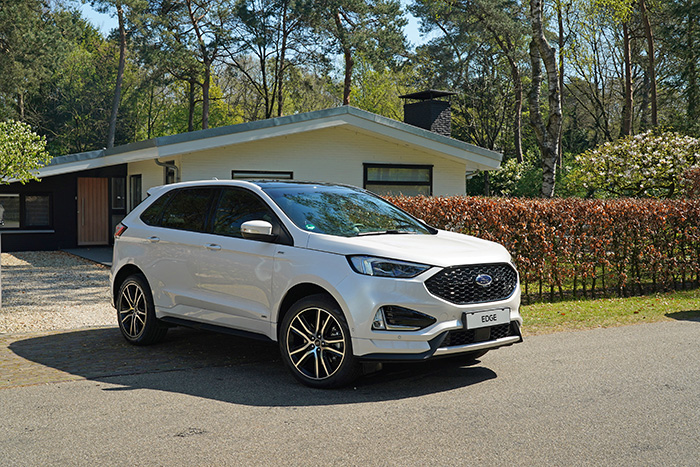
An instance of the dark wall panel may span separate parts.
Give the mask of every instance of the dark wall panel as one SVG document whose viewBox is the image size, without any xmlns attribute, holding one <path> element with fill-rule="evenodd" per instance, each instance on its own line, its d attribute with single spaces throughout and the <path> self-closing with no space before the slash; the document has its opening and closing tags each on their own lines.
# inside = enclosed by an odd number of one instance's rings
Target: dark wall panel
<svg viewBox="0 0 700 467">
<path fill-rule="evenodd" d="M 43 178 L 40 182 L 31 181 L 23 185 L 19 183 L 0 186 L 0 193 L 39 194 L 52 194 L 52 229 L 56 232 L 52 234 L 39 233 L 35 234 L 28 233 L 14 234 L 9 230 L 2 230 L 2 250 L 7 252 L 18 251 L 38 251 L 57 250 L 77 247 L 77 177 L 126 177 L 127 173 L 126 165 L 115 166 Z"/>
</svg>

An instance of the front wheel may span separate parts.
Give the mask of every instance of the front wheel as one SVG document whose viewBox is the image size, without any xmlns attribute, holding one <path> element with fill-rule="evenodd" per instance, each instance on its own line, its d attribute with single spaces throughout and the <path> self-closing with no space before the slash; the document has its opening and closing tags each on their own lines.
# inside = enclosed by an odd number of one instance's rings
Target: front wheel
<svg viewBox="0 0 700 467">
<path fill-rule="evenodd" d="M 135 274 L 126 278 L 120 288 L 116 303 L 117 315 L 119 327 L 122 334 L 127 341 L 136 345 L 147 345 L 159 342 L 165 335 L 168 329 L 156 318 L 154 304 L 150 288 L 144 276 L 140 274 Z"/>
<path fill-rule="evenodd" d="M 281 327 L 279 343 L 283 359 L 294 377 L 305 385 L 317 388 L 332 388 L 347 384 L 358 376 L 360 368 L 353 354 L 349 329 L 344 317 L 337 304 L 326 295 L 315 295 L 300 300 L 293 305 L 284 317 Z"/>
</svg>

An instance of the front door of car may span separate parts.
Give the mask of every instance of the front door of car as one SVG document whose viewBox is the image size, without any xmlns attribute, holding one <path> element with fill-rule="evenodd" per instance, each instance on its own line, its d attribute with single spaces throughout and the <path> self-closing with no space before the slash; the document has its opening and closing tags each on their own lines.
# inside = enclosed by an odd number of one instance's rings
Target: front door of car
<svg viewBox="0 0 700 467">
<path fill-rule="evenodd" d="M 272 286 L 275 254 L 277 250 L 277 244 L 260 241 L 244 239 L 241 234 L 241 224 L 250 220 L 264 220 L 277 225 L 278 219 L 264 201 L 250 191 L 240 188 L 223 188 L 212 214 L 211 233 L 207 235 L 205 243 L 199 247 L 202 253 L 197 272 L 197 293 L 206 303 L 206 307 L 210 312 L 208 321 L 249 331 L 267 333 L 269 329 L 272 301 Z"/>
</svg>

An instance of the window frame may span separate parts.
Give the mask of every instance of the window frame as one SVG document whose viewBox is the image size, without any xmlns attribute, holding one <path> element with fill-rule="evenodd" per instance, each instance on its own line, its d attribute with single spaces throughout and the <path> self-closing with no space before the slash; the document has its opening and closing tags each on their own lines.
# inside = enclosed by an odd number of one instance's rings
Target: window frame
<svg viewBox="0 0 700 467">
<path fill-rule="evenodd" d="M 1 193 L 1 195 L 17 195 L 19 199 L 19 227 L 7 227 L 3 225 L 0 225 L 0 232 L 5 231 L 30 230 L 40 230 L 53 229 L 54 223 L 54 207 L 53 192 L 43 192 L 29 193 L 20 193 L 16 192 L 10 193 Z M 27 225 L 27 218 L 26 199 L 28 196 L 33 197 L 47 197 L 49 202 L 48 209 L 48 224 L 44 225 Z"/>
<path fill-rule="evenodd" d="M 433 196 L 433 170 L 434 166 L 429 164 L 405 164 L 383 163 L 363 163 L 363 188 L 372 191 L 367 185 L 383 185 L 400 187 L 403 186 L 419 186 L 423 187 L 427 186 L 429 189 L 429 196 Z M 428 182 L 412 181 L 393 181 L 369 180 L 368 174 L 369 170 L 374 168 L 403 169 L 411 169 L 428 170 L 429 178 Z"/>
<path fill-rule="evenodd" d="M 244 180 L 248 179 L 259 180 L 269 179 L 276 180 L 294 180 L 294 171 L 280 171 L 258 170 L 231 170 L 231 180 Z"/>
<path fill-rule="evenodd" d="M 127 207 L 129 212 L 131 211 L 143 201 L 142 197 L 143 195 L 143 179 L 142 174 L 129 174 L 128 189 L 128 197 L 129 201 Z M 138 198 L 137 200 L 134 191 L 135 183 L 138 179 Z"/>
</svg>

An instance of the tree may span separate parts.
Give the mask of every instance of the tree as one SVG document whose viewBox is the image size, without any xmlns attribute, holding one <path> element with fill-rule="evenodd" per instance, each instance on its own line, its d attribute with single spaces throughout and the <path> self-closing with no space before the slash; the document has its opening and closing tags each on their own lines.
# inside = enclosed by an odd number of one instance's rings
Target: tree
<svg viewBox="0 0 700 467">
<path fill-rule="evenodd" d="M 343 105 L 349 105 L 352 88 L 352 76 L 356 55 L 360 54 L 372 63 L 386 63 L 406 49 L 405 39 L 402 28 L 407 23 L 398 0 L 312 0 L 312 6 L 308 19 L 311 26 L 319 33 L 329 38 L 335 49 L 343 55 L 344 61 L 343 96 Z"/>
<path fill-rule="evenodd" d="M 89 0 L 90 4 L 102 13 L 106 13 L 114 9 L 117 19 L 117 28 L 119 43 L 119 57 L 114 90 L 114 97 L 109 122 L 109 126 L 106 144 L 108 148 L 114 147 L 118 114 L 121 100 L 122 88 L 126 64 L 127 44 L 127 20 L 129 15 L 138 14 L 146 8 L 147 3 L 143 0 Z"/>
<path fill-rule="evenodd" d="M 453 136 L 491 149 L 510 146 L 503 141 L 503 134 L 508 127 L 508 120 L 512 121 L 513 154 L 520 163 L 523 159 L 521 121 L 523 99 L 521 69 L 524 53 L 524 16 L 518 2 L 495 0 L 462 0 L 453 2 L 441 0 L 419 0 L 411 6 L 412 13 L 421 19 L 421 29 L 425 32 L 438 31 L 442 34 L 418 49 L 418 57 L 425 63 L 420 63 L 428 87 L 441 86 L 458 92 L 459 96 L 455 101 Z"/>
<path fill-rule="evenodd" d="M 149 7 L 139 27 L 138 36 L 139 47 L 149 63 L 166 68 L 168 72 L 180 80 L 188 82 L 190 86 L 190 109 L 194 111 L 194 95 L 196 85 L 201 88 L 202 115 L 201 128 L 206 130 L 209 126 L 210 92 L 214 67 L 221 57 L 231 37 L 226 25 L 228 18 L 231 14 L 231 2 L 226 0 L 184 0 L 180 1 L 160 0 L 149 3 Z"/>
<path fill-rule="evenodd" d="M 51 157 L 46 150 L 46 142 L 44 138 L 34 133 L 29 125 L 12 120 L 0 122 L 0 184 L 7 184 L 12 180 L 24 183 L 30 180 L 38 180 L 36 171 L 50 161 Z"/>
<path fill-rule="evenodd" d="M 308 32 L 303 21 L 302 15 L 306 4 L 292 2 L 288 0 L 238 0 L 235 5 L 235 15 L 230 16 L 227 25 L 233 36 L 227 49 L 227 62 L 237 69 L 264 101 L 264 118 L 283 115 L 285 94 L 284 87 L 288 72 L 294 64 L 302 64 L 313 58 L 316 47 L 310 44 Z"/>
<path fill-rule="evenodd" d="M 559 138 L 562 122 L 561 95 L 559 85 L 559 72 L 556 61 L 556 54 L 545 37 L 545 29 L 543 21 L 543 5 L 542 0 L 530 0 L 530 17 L 532 29 L 532 40 L 530 44 L 530 58 L 532 78 L 532 82 L 529 94 L 530 112 L 530 121 L 536 135 L 542 158 L 543 175 L 542 196 L 548 199 L 554 195 L 556 175 L 556 164 L 559 152 Z M 542 81 L 542 75 L 541 62 L 544 62 L 547 74 L 549 114 L 546 125 L 542 116 L 540 105 L 540 97 Z"/>
</svg>

